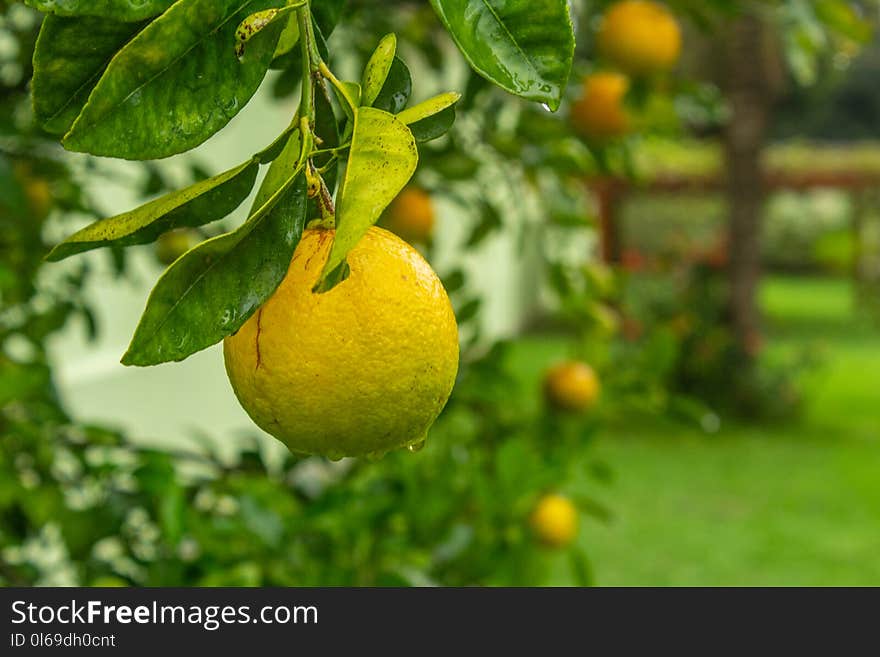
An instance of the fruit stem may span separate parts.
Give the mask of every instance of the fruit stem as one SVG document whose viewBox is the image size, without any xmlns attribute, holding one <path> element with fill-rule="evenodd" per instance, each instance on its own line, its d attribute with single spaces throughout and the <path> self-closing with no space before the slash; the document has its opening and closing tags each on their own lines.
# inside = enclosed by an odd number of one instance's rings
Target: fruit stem
<svg viewBox="0 0 880 657">
<path fill-rule="evenodd" d="M 300 102 L 300 114 L 308 119 L 310 127 L 314 124 L 315 116 L 314 89 L 316 75 L 321 59 L 317 50 L 311 17 L 310 2 L 307 0 L 304 4 L 296 8 L 296 12 L 299 29 L 303 71 L 302 76 L 302 90 Z"/>
<path fill-rule="evenodd" d="M 357 110 L 357 104 L 351 97 L 344 84 L 334 75 L 325 62 L 319 61 L 318 69 L 321 74 L 325 78 L 337 89 L 353 112 Z"/>
<path fill-rule="evenodd" d="M 319 170 L 315 169 L 310 160 L 307 165 L 307 175 L 317 183 L 318 188 L 315 195 L 316 201 L 320 211 L 322 221 L 331 224 L 331 228 L 335 223 L 335 208 L 332 196 Z"/>
</svg>

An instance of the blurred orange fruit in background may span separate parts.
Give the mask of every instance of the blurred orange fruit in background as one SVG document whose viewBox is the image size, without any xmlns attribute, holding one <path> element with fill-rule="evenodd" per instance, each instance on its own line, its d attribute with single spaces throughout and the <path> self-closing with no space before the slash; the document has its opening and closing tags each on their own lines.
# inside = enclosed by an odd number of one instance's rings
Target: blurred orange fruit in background
<svg viewBox="0 0 880 657">
<path fill-rule="evenodd" d="M 432 236 L 435 222 L 435 214 L 432 200 L 428 193 L 418 187 L 410 186 L 403 190 L 389 206 L 385 223 L 387 228 L 408 242 L 422 244 L 427 243 Z"/>
<path fill-rule="evenodd" d="M 625 97 L 629 88 L 629 80 L 625 75 L 614 72 L 598 72 L 584 78 L 581 95 L 571 107 L 570 120 L 578 134 L 587 139 L 595 141 L 603 141 L 624 136 L 631 131 L 632 121 L 624 103 Z"/>
<path fill-rule="evenodd" d="M 577 533 L 578 523 L 577 509 L 568 498 L 558 494 L 547 494 L 539 499 L 530 517 L 530 524 L 538 540 L 547 546 L 556 547 L 563 547 L 571 543 Z"/>
<path fill-rule="evenodd" d="M 677 62 L 681 53 L 682 39 L 679 24 L 667 7 L 661 3 L 644 0 L 624 0 L 611 6 L 603 17 L 598 35 L 598 46 L 600 54 L 622 70 L 634 76 L 650 75 L 670 70 Z"/>
<path fill-rule="evenodd" d="M 574 412 L 582 412 L 592 407 L 597 401 L 600 390 L 600 383 L 593 369 L 588 365 L 579 361 L 567 361 L 554 366 L 547 371 L 544 380 L 544 392 L 548 403 L 553 407 L 559 410 Z"/>
</svg>

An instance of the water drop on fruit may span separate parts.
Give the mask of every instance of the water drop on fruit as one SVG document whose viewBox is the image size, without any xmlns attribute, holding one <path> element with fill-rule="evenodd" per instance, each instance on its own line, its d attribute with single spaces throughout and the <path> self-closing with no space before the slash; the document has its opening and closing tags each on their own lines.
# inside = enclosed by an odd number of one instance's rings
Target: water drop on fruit
<svg viewBox="0 0 880 657">
<path fill-rule="evenodd" d="M 426 442 L 426 438 L 423 438 L 407 446 L 407 450 L 414 453 L 418 452 L 425 448 Z"/>
</svg>

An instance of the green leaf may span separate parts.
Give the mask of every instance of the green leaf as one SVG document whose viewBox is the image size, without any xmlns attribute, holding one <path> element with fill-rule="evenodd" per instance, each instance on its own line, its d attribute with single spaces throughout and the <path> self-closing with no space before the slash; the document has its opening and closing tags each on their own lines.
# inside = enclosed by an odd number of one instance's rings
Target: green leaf
<svg viewBox="0 0 880 657">
<path fill-rule="evenodd" d="M 236 30 L 235 37 L 237 41 L 236 53 L 239 57 L 243 56 L 248 42 L 263 30 L 276 21 L 287 18 L 292 18 L 291 14 L 297 6 L 289 5 L 281 8 L 274 8 L 256 12 L 246 17 L 239 25 Z M 273 54 L 273 59 L 279 55 L 279 49 L 281 45 L 281 35 L 285 36 L 288 41 L 293 38 L 293 42 L 285 52 L 289 51 L 298 39 L 298 27 L 294 24 L 296 31 L 293 35 L 289 29 L 289 21 L 285 20 L 276 44 Z"/>
<path fill-rule="evenodd" d="M 287 54 L 274 60 L 271 68 L 282 71 L 276 79 L 272 86 L 272 97 L 278 99 L 293 95 L 301 89 L 302 68 L 298 50 L 294 50 Z"/>
<path fill-rule="evenodd" d="M 464 273 L 461 269 L 457 269 L 442 278 L 443 286 L 450 295 L 463 288 L 466 282 Z"/>
<path fill-rule="evenodd" d="M 594 581 L 593 570 L 589 560 L 584 552 L 576 548 L 570 552 L 571 564 L 575 582 L 578 586 L 585 587 L 592 586 Z"/>
<path fill-rule="evenodd" d="M 412 79 L 408 68 L 400 58 L 395 56 L 385 80 L 383 87 L 372 103 L 373 107 L 396 115 L 405 108 L 412 91 Z"/>
<path fill-rule="evenodd" d="M 343 81 L 342 84 L 346 91 L 346 92 L 356 107 L 361 104 L 362 91 L 359 83 L 347 81 Z"/>
<path fill-rule="evenodd" d="M 338 124 L 330 98 L 328 89 L 325 84 L 317 84 L 315 91 L 315 103 L 316 115 L 314 133 L 321 140 L 320 149 L 330 149 L 338 147 L 340 143 L 339 137 Z M 323 176 L 325 182 L 332 195 L 335 188 L 338 168 L 332 165 Z M 312 159 L 318 169 L 329 163 L 333 156 L 329 154 L 319 155 Z"/>
<path fill-rule="evenodd" d="M 479 221 L 471 233 L 466 243 L 467 248 L 475 247 L 482 243 L 484 239 L 497 229 L 501 227 L 503 223 L 501 216 L 497 209 L 491 204 L 484 200 L 481 200 L 478 207 L 479 213 Z"/>
<path fill-rule="evenodd" d="M 272 59 L 276 59 L 291 52 L 299 41 L 299 29 L 297 20 L 295 15 L 290 15 L 280 36 Z"/>
<path fill-rule="evenodd" d="M 158 501 L 158 521 L 165 540 L 172 545 L 176 545 L 182 535 L 184 528 L 185 499 L 183 489 L 176 481 L 172 481 L 164 491 Z"/>
<path fill-rule="evenodd" d="M 460 308 L 457 308 L 455 313 L 456 319 L 459 325 L 462 325 L 469 321 L 477 316 L 482 305 L 481 299 L 477 298 L 473 298 L 462 304 Z"/>
<path fill-rule="evenodd" d="M 114 55 L 145 26 L 144 22 L 131 23 L 92 17 L 66 18 L 49 15 L 43 21 L 35 48 L 33 61 L 34 71 L 32 86 L 34 112 L 37 120 L 46 131 L 56 134 L 63 134 L 68 131 L 85 104 L 89 95 Z"/>
<path fill-rule="evenodd" d="M 250 192 L 254 184 L 259 166 L 257 159 L 252 159 L 212 178 L 201 181 L 181 190 L 168 194 L 122 214 L 100 220 L 82 229 L 56 246 L 46 258 L 51 261 L 58 261 L 75 254 L 106 246 L 128 246 L 152 242 L 162 233 L 176 228 L 199 226 L 221 219 L 237 208 Z"/>
<path fill-rule="evenodd" d="M 867 43 L 872 37 L 873 29 L 871 21 L 861 16 L 855 6 L 835 0 L 816 0 L 814 8 L 815 14 L 827 27 L 836 32 L 859 43 Z"/>
<path fill-rule="evenodd" d="M 271 295 L 284 278 L 304 227 L 307 203 L 306 180 L 300 167 L 268 201 L 237 230 L 203 242 L 176 261 L 161 277 L 151 294 L 130 346 L 122 360 L 122 364 L 143 366 L 179 360 L 214 344 L 238 330 Z"/>
<path fill-rule="evenodd" d="M 329 61 L 329 51 L 324 32 L 320 24 L 315 19 L 313 15 L 313 28 L 317 48 L 319 54 L 324 61 Z M 330 30 L 332 31 L 333 27 L 331 25 Z M 329 31 L 325 34 L 329 35 Z"/>
<path fill-rule="evenodd" d="M 586 513 L 606 524 L 610 524 L 614 519 L 614 513 L 605 505 L 592 498 L 583 496 L 579 496 L 575 498 L 576 505 Z"/>
<path fill-rule="evenodd" d="M 329 37 L 340 20 L 347 1 L 348 0 L 313 0 L 311 4 L 311 11 L 316 25 L 324 37 Z"/>
<path fill-rule="evenodd" d="M 136 1 L 128 0 L 24 0 L 26 5 L 45 13 L 68 17 L 77 16 L 86 16 L 107 18 L 119 21 L 134 22 L 157 16 L 162 13 L 173 4 L 175 0 L 140 0 Z"/>
<path fill-rule="evenodd" d="M 430 0 L 433 6 L 467 60 L 476 71 L 505 90 L 526 99 L 545 103 L 554 111 L 559 107 L 571 69 L 574 51 L 574 35 L 567 0 Z"/>
<path fill-rule="evenodd" d="M 291 176 L 296 170 L 302 148 L 301 144 L 300 133 L 296 132 L 287 140 L 282 149 L 269 168 L 258 190 L 251 208 L 250 214 L 253 215 L 259 212 L 260 208 L 271 201 L 273 197 L 288 183 Z"/>
<path fill-rule="evenodd" d="M 456 104 L 461 97 L 460 93 L 454 92 L 447 92 L 433 97 L 399 113 L 398 118 L 406 124 L 410 125 L 435 115 L 443 111 Z"/>
<path fill-rule="evenodd" d="M 365 66 L 361 83 L 362 91 L 361 104 L 365 106 L 371 106 L 383 87 L 390 71 L 395 56 L 397 45 L 397 40 L 395 34 L 387 34 L 380 42 Z"/>
<path fill-rule="evenodd" d="M 355 114 L 354 129 L 348 163 L 342 184 L 336 218 L 336 230 L 333 243 L 320 280 L 316 288 L 322 291 L 330 289 L 330 276 L 342 266 L 348 253 L 376 221 L 387 206 L 404 187 L 416 169 L 418 156 L 415 140 L 406 125 L 393 115 L 377 109 L 362 107 Z"/>
<path fill-rule="evenodd" d="M 345 92 L 333 85 L 334 93 L 340 105 L 346 116 L 346 121 L 343 133 L 341 136 L 342 141 L 347 141 L 351 135 L 353 130 L 355 109 L 360 105 L 361 91 L 360 83 L 346 81 L 342 81 L 341 84 Z"/>
<path fill-rule="evenodd" d="M 280 5 L 284 0 L 181 0 L 129 42 L 113 59 L 91 94 L 82 112 L 62 142 L 67 149 L 95 154 L 132 159 L 156 159 L 179 153 L 199 145 L 228 123 L 242 108 L 259 86 L 271 60 L 283 25 L 277 22 L 261 32 L 251 41 L 244 57 L 239 61 L 234 50 L 235 30 L 244 18 L 256 11 Z"/>
<path fill-rule="evenodd" d="M 408 125 L 417 142 L 426 142 L 438 138 L 447 132 L 455 122 L 455 105 L 461 97 L 459 93 L 449 92 L 434 97 L 399 113 L 398 118 Z"/>
<path fill-rule="evenodd" d="M 438 113 L 409 125 L 409 127 L 414 136 L 419 143 L 427 142 L 440 137 L 450 130 L 454 123 L 456 115 L 454 106 L 450 106 Z"/>
<path fill-rule="evenodd" d="M 299 128 L 297 120 L 294 120 L 271 144 L 261 151 L 254 155 L 254 159 L 258 160 L 262 164 L 268 163 L 273 161 L 280 156 L 283 150 L 288 144 L 291 137 L 298 132 Z"/>
</svg>

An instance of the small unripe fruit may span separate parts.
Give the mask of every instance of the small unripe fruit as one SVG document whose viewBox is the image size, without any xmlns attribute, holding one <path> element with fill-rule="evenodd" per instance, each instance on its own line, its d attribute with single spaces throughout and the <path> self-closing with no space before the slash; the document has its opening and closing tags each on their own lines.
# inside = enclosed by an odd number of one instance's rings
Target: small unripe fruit
<svg viewBox="0 0 880 657">
<path fill-rule="evenodd" d="M 614 72 L 598 72 L 584 78 L 580 97 L 571 107 L 570 120 L 577 133 L 588 140 L 601 142 L 625 136 L 632 130 L 632 120 L 624 102 L 629 86 L 629 79 L 624 75 Z"/>
<path fill-rule="evenodd" d="M 160 235 L 155 244 L 155 257 L 162 264 L 167 266 L 171 264 L 196 244 L 197 241 L 193 232 L 188 229 L 175 229 Z"/>
</svg>

